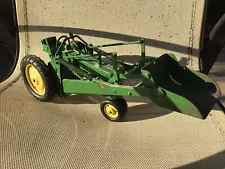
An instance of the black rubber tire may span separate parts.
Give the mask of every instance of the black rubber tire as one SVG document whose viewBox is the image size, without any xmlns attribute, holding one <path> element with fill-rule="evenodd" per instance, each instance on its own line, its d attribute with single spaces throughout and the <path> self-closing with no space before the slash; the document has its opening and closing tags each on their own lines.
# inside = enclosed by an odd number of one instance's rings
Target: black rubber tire
<svg viewBox="0 0 225 169">
<path fill-rule="evenodd" d="M 101 111 L 104 117 L 109 120 L 115 122 L 121 121 L 121 120 L 125 115 L 126 114 L 124 110 L 125 110 L 122 105 L 122 104 L 119 103 L 118 100 L 106 100 L 102 102 L 100 106 Z M 106 105 L 109 104 L 113 106 L 118 112 L 118 116 L 114 118 L 108 116 L 105 111 L 104 109 L 105 105 Z"/>
<path fill-rule="evenodd" d="M 37 99 L 37 100 L 46 102 L 47 101 L 51 101 L 53 98 L 55 94 L 55 88 L 53 80 L 52 82 L 52 77 L 47 65 L 45 64 L 43 60 L 42 60 L 38 57 L 34 55 L 30 55 L 28 56 L 27 56 L 22 59 L 20 67 L 21 73 L 22 78 L 27 89 L 32 96 Z M 40 95 L 33 90 L 31 86 L 30 86 L 26 77 L 25 69 L 28 64 L 30 64 L 36 68 L 40 74 L 43 80 L 45 88 L 45 93 L 42 95 Z"/>
<path fill-rule="evenodd" d="M 123 97 L 119 98 L 116 99 L 119 104 L 120 104 L 123 109 L 125 113 L 126 114 L 128 110 L 128 105 L 126 101 Z"/>
<path fill-rule="evenodd" d="M 8 78 L 10 77 L 10 76 L 13 72 L 15 70 L 18 59 L 18 57 L 16 54 L 16 39 L 12 34 L 9 30 L 10 30 L 9 27 L 5 21 L 0 17 L 0 66 L 1 70 L 0 75 L 0 83 L 4 81 Z"/>
<path fill-rule="evenodd" d="M 16 44 L 15 39 L 14 39 L 12 34 L 9 31 L 9 27 L 5 21 L 0 17 L 0 39 L 1 43 L 3 43 L 9 50 L 13 58 L 14 57 L 15 57 L 16 48 Z"/>
</svg>

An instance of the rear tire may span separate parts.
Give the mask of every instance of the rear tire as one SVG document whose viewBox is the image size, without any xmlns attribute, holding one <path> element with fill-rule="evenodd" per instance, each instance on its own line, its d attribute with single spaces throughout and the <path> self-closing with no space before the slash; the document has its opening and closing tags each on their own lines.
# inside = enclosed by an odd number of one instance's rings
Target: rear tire
<svg viewBox="0 0 225 169">
<path fill-rule="evenodd" d="M 51 101 L 55 94 L 55 87 L 52 80 L 50 71 L 49 70 L 47 65 L 41 59 L 36 56 L 32 55 L 30 55 L 25 57 L 24 57 L 21 62 L 20 68 L 21 70 L 21 75 L 25 85 L 30 94 L 35 98 L 40 101 Z"/>
</svg>

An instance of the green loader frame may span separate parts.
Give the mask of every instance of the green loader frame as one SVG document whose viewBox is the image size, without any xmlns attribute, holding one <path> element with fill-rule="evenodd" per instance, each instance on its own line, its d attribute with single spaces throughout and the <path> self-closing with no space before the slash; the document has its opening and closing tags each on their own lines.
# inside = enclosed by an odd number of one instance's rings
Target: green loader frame
<svg viewBox="0 0 225 169">
<path fill-rule="evenodd" d="M 21 70 L 23 79 L 28 89 L 33 96 L 39 100 L 44 101 L 52 99 L 53 95 L 57 94 L 63 98 L 66 94 L 88 94 L 105 96 L 106 100 L 102 102 L 100 108 L 102 113 L 108 120 L 115 121 L 121 120 L 126 114 L 128 106 L 124 98 L 126 96 L 143 96 L 148 98 L 154 103 L 162 107 L 198 118 L 205 119 L 213 107 L 216 101 L 214 96 L 217 92 L 217 88 L 212 79 L 202 73 L 180 66 L 174 54 L 164 54 L 159 57 L 146 57 L 145 50 L 145 43 L 143 38 L 139 41 L 118 43 L 95 46 L 84 41 L 80 36 L 70 33 L 69 36 L 62 36 L 58 39 L 55 37 L 50 37 L 42 40 L 43 50 L 48 53 L 50 60 L 48 66 L 39 58 L 35 56 L 26 56 L 21 63 Z M 116 52 L 105 52 L 101 48 L 126 45 L 140 45 L 140 60 L 135 63 L 131 63 L 120 60 Z M 138 80 L 138 83 L 132 86 L 124 85 L 124 81 L 129 80 Z M 41 90 L 40 83 L 45 90 L 42 94 L 35 91 L 35 83 Z M 40 75 L 32 75 L 27 67 L 29 65 L 34 67 L 31 72 L 35 72 L 35 68 Z M 33 81 L 34 84 L 32 88 Z"/>
</svg>

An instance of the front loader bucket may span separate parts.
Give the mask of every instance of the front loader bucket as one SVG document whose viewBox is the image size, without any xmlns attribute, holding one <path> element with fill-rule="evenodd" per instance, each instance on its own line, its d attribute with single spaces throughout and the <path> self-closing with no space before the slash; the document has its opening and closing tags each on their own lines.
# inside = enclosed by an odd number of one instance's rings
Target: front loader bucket
<svg viewBox="0 0 225 169">
<path fill-rule="evenodd" d="M 148 71 L 151 75 L 151 79 L 157 86 L 157 87 L 163 91 L 165 95 L 156 97 L 154 96 L 149 96 L 150 99 L 156 104 L 160 106 L 188 115 L 199 118 L 204 119 L 206 118 L 213 107 L 216 101 L 213 95 L 217 92 L 217 87 L 209 77 L 199 72 L 191 70 L 185 67 L 181 67 L 178 62 L 174 58 L 174 56 L 168 54 L 164 54 L 164 55 L 156 59 L 142 69 Z"/>
</svg>

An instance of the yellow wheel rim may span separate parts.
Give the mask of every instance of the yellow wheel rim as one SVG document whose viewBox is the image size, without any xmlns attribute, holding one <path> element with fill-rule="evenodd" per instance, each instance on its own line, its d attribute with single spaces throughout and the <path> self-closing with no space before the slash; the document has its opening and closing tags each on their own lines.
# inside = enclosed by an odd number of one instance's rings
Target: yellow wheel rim
<svg viewBox="0 0 225 169">
<path fill-rule="evenodd" d="M 26 78 L 30 86 L 37 94 L 42 95 L 45 93 L 45 87 L 44 82 L 42 77 L 38 71 L 33 65 L 29 64 L 28 64 L 25 69 Z"/>
<path fill-rule="evenodd" d="M 112 105 L 111 104 L 107 104 L 104 106 L 104 110 L 107 116 L 111 118 L 117 118 L 119 114 L 117 109 Z"/>
</svg>

